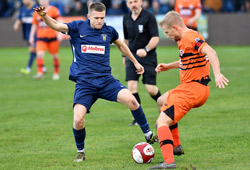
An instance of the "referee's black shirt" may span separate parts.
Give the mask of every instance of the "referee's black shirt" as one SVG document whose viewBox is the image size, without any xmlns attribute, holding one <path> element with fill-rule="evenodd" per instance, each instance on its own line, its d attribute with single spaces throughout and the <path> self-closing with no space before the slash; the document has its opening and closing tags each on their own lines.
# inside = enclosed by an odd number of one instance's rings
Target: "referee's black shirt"
<svg viewBox="0 0 250 170">
<path fill-rule="evenodd" d="M 141 13 L 135 21 L 131 18 L 131 12 L 127 14 L 123 17 L 123 24 L 124 38 L 128 40 L 130 50 L 135 54 L 138 49 L 144 49 L 152 37 L 159 36 L 157 23 L 155 18 L 153 14 L 150 12 L 146 10 L 142 9 Z M 149 55 L 153 53 L 155 53 L 155 49 L 153 49 L 147 54 Z"/>
</svg>

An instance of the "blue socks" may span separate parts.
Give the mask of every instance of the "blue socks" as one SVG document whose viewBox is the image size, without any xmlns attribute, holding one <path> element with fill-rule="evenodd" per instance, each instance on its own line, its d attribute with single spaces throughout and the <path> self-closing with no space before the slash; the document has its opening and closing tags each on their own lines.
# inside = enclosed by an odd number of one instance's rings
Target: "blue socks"
<svg viewBox="0 0 250 170">
<path fill-rule="evenodd" d="M 36 57 L 36 53 L 32 52 L 31 51 L 30 56 L 27 67 L 30 68 L 31 68 L 32 65 L 34 60 Z"/>
<path fill-rule="evenodd" d="M 134 118 L 140 126 L 141 129 L 146 136 L 147 136 L 152 133 L 148 124 L 147 120 L 143 111 L 141 107 L 140 105 L 138 109 L 133 111 L 131 109 L 132 114 Z M 75 136 L 75 141 L 78 152 L 84 152 L 84 143 L 86 135 L 86 131 L 85 128 L 78 130 L 77 130 L 73 128 L 74 138 Z"/>
<path fill-rule="evenodd" d="M 146 134 L 151 131 L 146 118 L 144 113 L 140 105 L 138 109 L 133 111 L 131 109 L 131 112 L 134 118 L 139 125 L 140 125 L 141 129 L 142 130 L 144 134 Z"/>
<path fill-rule="evenodd" d="M 74 138 L 75 136 L 75 141 L 78 152 L 84 152 L 84 144 L 86 133 L 86 132 L 85 128 L 81 129 L 82 130 L 77 130 L 73 128 Z"/>
</svg>

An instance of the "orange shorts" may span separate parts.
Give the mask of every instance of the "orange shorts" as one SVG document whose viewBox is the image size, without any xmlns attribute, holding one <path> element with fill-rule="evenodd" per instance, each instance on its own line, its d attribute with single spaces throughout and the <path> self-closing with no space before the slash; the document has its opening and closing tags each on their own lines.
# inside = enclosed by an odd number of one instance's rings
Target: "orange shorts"
<svg viewBox="0 0 250 170">
<path fill-rule="evenodd" d="M 57 40 L 49 42 L 41 41 L 38 40 L 36 44 L 36 52 L 42 51 L 46 51 L 48 48 L 49 53 L 53 55 L 58 53 L 59 49 L 59 41 Z"/>
<path fill-rule="evenodd" d="M 208 99 L 210 91 L 210 87 L 208 86 L 203 85 L 197 82 L 189 82 L 187 83 L 183 83 L 178 86 L 174 89 L 168 91 L 168 96 L 164 104 L 161 108 L 161 112 L 162 111 L 172 119 L 176 123 L 183 117 L 188 113 L 188 111 L 194 108 L 202 106 L 206 101 Z"/>
</svg>

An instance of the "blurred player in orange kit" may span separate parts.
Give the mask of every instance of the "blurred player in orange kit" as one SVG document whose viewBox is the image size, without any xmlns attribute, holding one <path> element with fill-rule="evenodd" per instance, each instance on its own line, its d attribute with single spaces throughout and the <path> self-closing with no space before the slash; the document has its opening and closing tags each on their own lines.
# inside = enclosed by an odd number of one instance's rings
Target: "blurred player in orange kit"
<svg viewBox="0 0 250 170">
<path fill-rule="evenodd" d="M 37 59 L 37 75 L 33 78 L 38 79 L 43 79 L 43 74 L 44 56 L 47 49 L 52 56 L 53 58 L 54 71 L 52 79 L 54 80 L 58 80 L 59 78 L 59 68 L 60 62 L 58 54 L 59 48 L 59 40 L 62 40 L 62 36 L 60 32 L 59 34 L 54 30 L 53 30 L 46 25 L 41 17 L 35 12 L 33 16 L 33 20 L 32 25 L 29 42 L 32 43 L 34 42 L 34 38 L 33 38 L 36 32 L 37 32 L 37 41 L 36 45 Z M 49 5 L 49 0 L 39 0 L 40 5 L 45 7 L 47 15 L 57 20 L 62 22 L 62 18 L 59 11 L 56 7 Z"/>
<path fill-rule="evenodd" d="M 202 5 L 200 0 L 176 0 L 174 10 L 179 13 L 182 18 L 184 21 L 185 25 L 189 28 L 196 30 L 197 30 L 197 21 L 199 18 L 201 14 L 202 10 Z"/>
<path fill-rule="evenodd" d="M 163 63 L 158 65 L 156 68 L 156 72 L 158 73 L 176 68 L 180 68 L 180 76 L 181 84 L 175 88 L 168 91 L 159 98 L 157 102 L 161 108 L 161 112 L 156 123 L 157 123 L 157 131 L 161 150 L 164 160 L 165 161 L 149 169 L 176 169 L 176 164 L 174 158 L 174 148 L 178 145 L 179 135 L 179 131 L 172 131 L 170 127 L 173 126 L 189 112 L 192 108 L 196 108 L 201 106 L 205 103 L 209 96 L 210 88 L 208 84 L 210 80 L 210 62 L 215 76 L 216 87 L 224 88 L 229 82 L 220 71 L 220 66 L 218 57 L 216 53 L 205 41 L 201 34 L 191 29 L 187 28 L 179 14 L 175 11 L 171 11 L 166 14 L 164 18 L 159 24 L 167 36 L 167 37 L 177 42 L 180 54 L 179 53 L 180 60 L 167 64 Z"/>
<path fill-rule="evenodd" d="M 19 10 L 19 13 L 17 17 L 13 26 L 14 31 L 16 31 L 21 27 L 22 27 L 23 39 L 28 42 L 27 43 L 29 47 L 29 59 L 26 68 L 21 68 L 20 72 L 27 75 L 30 74 L 31 70 L 31 68 L 36 57 L 36 34 L 34 38 L 35 40 L 33 44 L 30 44 L 29 41 L 30 32 L 32 24 L 32 20 L 34 12 L 33 8 L 37 7 L 36 6 L 35 2 L 32 0 L 22 0 L 22 5 Z M 46 73 L 46 68 L 44 65 L 43 69 Z"/>
</svg>

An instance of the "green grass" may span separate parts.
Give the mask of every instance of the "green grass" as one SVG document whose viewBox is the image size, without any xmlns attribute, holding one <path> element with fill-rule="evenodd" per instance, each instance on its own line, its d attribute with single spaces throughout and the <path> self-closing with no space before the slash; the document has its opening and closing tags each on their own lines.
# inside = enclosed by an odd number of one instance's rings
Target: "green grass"
<svg viewBox="0 0 250 170">
<path fill-rule="evenodd" d="M 56 169 L 117 170 L 121 169 L 132 170 L 141 170 L 157 164 L 163 160 L 158 144 L 154 144 L 155 152 L 155 158 L 151 164 L 139 165 L 132 160 L 131 151 L 135 144 L 144 141 L 144 136 L 138 127 L 128 127 L 132 117 L 130 111 L 123 105 L 102 100 L 98 100 L 91 110 L 91 114 L 86 116 L 86 161 L 79 163 L 73 162 L 76 151 L 72 130 L 73 118 L 72 104 L 75 84 L 68 80 L 68 73 L 72 58 L 71 49 L 63 46 L 60 50 L 61 64 L 61 79 L 57 81 L 51 81 L 53 69 L 51 56 L 46 55 L 45 60 L 48 71 L 44 80 L 38 81 L 31 79 L 37 70 L 34 64 L 31 75 L 25 76 L 19 73 L 21 67 L 26 65 L 28 54 L 27 48 L 1 48 L 0 61 L 0 169 L 6 170 L 15 169 L 33 170 L 42 169 Z M 185 151 L 185 155 L 175 158 L 179 170 L 191 169 L 190 164 L 200 170 L 242 170 L 249 169 L 250 163 L 250 99 L 250 71 L 249 66 L 250 46 L 218 46 L 213 47 L 219 55 L 222 73 L 230 80 L 230 85 L 225 89 L 216 89 L 212 73 L 211 91 L 209 99 L 204 106 L 190 111 L 179 123 L 181 141 Z M 156 104 L 146 92 L 144 86 L 140 83 L 140 95 L 145 113 L 153 131 L 156 131 L 154 124 L 158 116 Z M 172 70 L 162 73 L 158 77 L 158 85 L 162 93 L 177 86 L 179 82 L 178 70 Z M 111 49 L 111 62 L 113 75 L 126 85 L 121 55 L 115 47 Z M 158 62 L 169 62 L 178 60 L 178 47 L 158 47 Z"/>
</svg>

